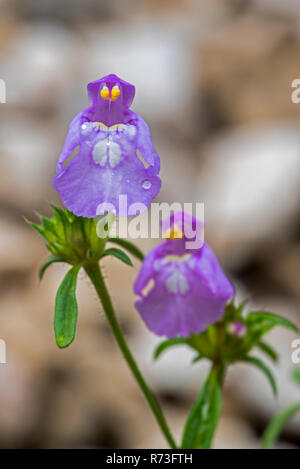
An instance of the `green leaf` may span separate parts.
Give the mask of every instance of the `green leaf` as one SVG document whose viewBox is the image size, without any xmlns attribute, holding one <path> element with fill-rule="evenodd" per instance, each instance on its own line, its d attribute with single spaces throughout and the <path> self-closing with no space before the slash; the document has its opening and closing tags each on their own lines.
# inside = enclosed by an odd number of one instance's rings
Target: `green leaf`
<svg viewBox="0 0 300 469">
<path fill-rule="evenodd" d="M 296 403 L 284 409 L 275 416 L 271 421 L 264 433 L 262 439 L 262 448 L 267 449 L 271 449 L 274 443 L 281 431 L 286 422 L 291 418 L 297 413 L 300 412 L 300 403 Z"/>
<path fill-rule="evenodd" d="M 267 343 L 263 341 L 261 341 L 257 343 L 256 346 L 272 360 L 275 362 L 279 361 L 278 360 L 278 355 L 276 351 Z"/>
<path fill-rule="evenodd" d="M 221 391 L 218 370 L 214 370 L 209 376 L 201 388 L 199 395 L 189 415 L 185 425 L 182 441 L 182 448 L 187 449 L 206 449 L 210 448 L 213 436 L 220 417 L 221 407 Z"/>
<path fill-rule="evenodd" d="M 248 297 L 247 299 L 244 300 L 237 306 L 236 311 L 237 315 L 240 316 L 241 316 L 246 305 L 249 301 Z"/>
<path fill-rule="evenodd" d="M 138 248 L 132 243 L 124 239 L 118 238 L 109 238 L 109 242 L 120 245 L 122 247 L 138 259 L 142 261 L 143 261 L 144 257 L 143 253 L 141 252 L 139 248 Z"/>
<path fill-rule="evenodd" d="M 109 248 L 111 249 L 107 249 L 103 254 L 101 258 L 111 255 L 117 258 L 126 264 L 131 266 L 133 265 L 130 259 L 126 253 L 119 249 L 115 248 Z"/>
<path fill-rule="evenodd" d="M 275 396 L 277 393 L 277 388 L 274 376 L 270 369 L 259 359 L 255 357 L 249 356 L 247 356 L 240 360 L 241 361 L 242 361 L 253 365 L 260 369 L 264 374 L 267 378 L 272 388 L 272 390 Z"/>
<path fill-rule="evenodd" d="M 152 358 L 156 359 L 168 348 L 176 345 L 183 344 L 189 344 L 188 339 L 180 338 L 175 338 L 173 339 L 169 339 L 165 340 L 159 344 L 156 348 L 154 352 L 154 357 Z"/>
<path fill-rule="evenodd" d="M 77 279 L 78 273 L 81 266 L 77 265 L 72 268 L 68 271 L 57 292 L 56 299 L 55 310 L 54 327 L 56 342 L 59 347 L 62 348 L 69 346 L 74 339 L 75 335 L 78 311 L 76 296 L 75 297 Z"/>
<path fill-rule="evenodd" d="M 252 323 L 258 321 L 266 321 L 271 322 L 273 326 L 278 325 L 287 328 L 296 332 L 298 332 L 298 327 L 292 323 L 292 322 L 281 316 L 268 312 L 263 311 L 259 312 L 252 312 L 248 314 L 246 318 L 246 322 L 248 322 Z"/>
<path fill-rule="evenodd" d="M 58 262 L 64 262 L 64 260 L 60 257 L 53 255 L 54 256 L 50 256 L 41 267 L 39 271 L 39 277 L 41 281 L 48 267 L 52 264 Z"/>
<path fill-rule="evenodd" d="M 206 357 L 202 354 L 200 352 L 199 354 L 195 356 L 192 360 L 192 364 L 196 363 Z"/>
<path fill-rule="evenodd" d="M 300 386 L 300 370 L 299 368 L 295 368 L 294 370 L 293 368 L 292 374 L 292 378 L 295 384 L 298 384 L 296 385 Z"/>
</svg>

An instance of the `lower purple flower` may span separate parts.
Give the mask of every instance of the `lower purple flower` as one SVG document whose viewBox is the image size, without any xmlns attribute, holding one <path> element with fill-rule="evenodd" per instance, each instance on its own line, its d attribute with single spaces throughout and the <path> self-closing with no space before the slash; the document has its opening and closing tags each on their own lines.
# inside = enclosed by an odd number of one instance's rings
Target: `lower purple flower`
<svg viewBox="0 0 300 469">
<path fill-rule="evenodd" d="M 160 190 L 161 181 L 158 176 L 160 168 L 160 159 L 152 143 L 149 127 L 141 117 L 129 109 L 134 97 L 135 87 L 114 75 L 109 75 L 88 84 L 88 94 L 91 102 L 91 106 L 77 115 L 70 124 L 64 147 L 59 159 L 53 185 L 60 195 L 64 205 L 76 215 L 91 218 L 105 211 L 102 207 L 110 205 L 117 215 L 125 216 L 134 214 L 128 212 L 127 208 L 119 208 L 119 195 L 127 195 L 127 206 L 140 203 L 139 212 L 148 207 L 150 203 Z M 68 159 L 78 146 L 78 154 L 68 163 Z"/>
<path fill-rule="evenodd" d="M 158 335 L 173 338 L 177 336 L 187 337 L 191 334 L 197 334 L 206 329 L 208 325 L 216 322 L 222 317 L 227 301 L 234 296 L 234 288 L 222 270 L 215 255 L 209 246 L 204 243 L 201 248 L 194 250 L 185 248 L 186 240 L 183 233 L 182 239 L 170 239 L 155 248 L 146 256 L 134 286 L 134 292 L 142 298 L 134 304 L 150 330 Z M 153 286 L 148 293 L 144 292 L 151 282 Z"/>
</svg>

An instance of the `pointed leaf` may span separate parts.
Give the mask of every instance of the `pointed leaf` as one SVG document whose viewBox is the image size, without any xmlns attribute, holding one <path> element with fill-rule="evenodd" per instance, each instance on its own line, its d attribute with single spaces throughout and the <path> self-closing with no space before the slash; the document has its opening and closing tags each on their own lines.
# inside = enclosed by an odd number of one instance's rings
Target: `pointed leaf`
<svg viewBox="0 0 300 469">
<path fill-rule="evenodd" d="M 31 226 L 34 229 L 43 237 L 45 237 L 45 231 L 44 227 L 33 222 L 27 221 L 26 219 L 26 221 L 30 227 Z"/>
<path fill-rule="evenodd" d="M 67 216 L 65 209 L 64 209 L 59 206 L 57 206 L 53 204 L 51 206 L 53 210 L 54 216 L 56 219 L 61 220 L 64 225 L 67 221 L 68 221 Z"/>
<path fill-rule="evenodd" d="M 300 386 L 300 370 L 299 368 L 295 368 L 294 370 L 293 368 L 292 374 L 292 378 L 295 384 L 298 384 L 296 385 Z"/>
<path fill-rule="evenodd" d="M 168 348 L 176 345 L 183 344 L 188 344 L 188 339 L 180 338 L 175 338 L 173 339 L 169 339 L 165 340 L 158 345 L 155 350 L 153 358 L 156 359 Z"/>
<path fill-rule="evenodd" d="M 109 241 L 115 244 L 118 244 L 138 259 L 142 261 L 143 261 L 144 257 L 143 253 L 141 252 L 139 248 L 138 248 L 132 243 L 124 239 L 120 238 L 109 238 Z"/>
<path fill-rule="evenodd" d="M 247 318 L 246 316 L 246 321 L 252 323 L 256 321 L 262 321 L 264 320 L 274 324 L 274 326 L 277 325 L 290 329 L 296 332 L 298 332 L 298 327 L 292 323 L 292 322 L 285 318 L 276 314 L 264 311 L 258 312 L 255 311 L 248 314 Z"/>
<path fill-rule="evenodd" d="M 196 401 L 189 415 L 185 425 L 181 448 L 188 449 L 206 449 L 210 448 L 212 440 L 219 418 L 221 410 L 221 391 L 219 379 L 218 370 L 213 371 L 203 385 Z"/>
<path fill-rule="evenodd" d="M 54 256 L 50 256 L 41 267 L 39 271 L 39 277 L 41 281 L 48 267 L 52 264 L 58 262 L 63 262 L 65 261 L 61 258 L 57 256 L 53 255 Z"/>
<path fill-rule="evenodd" d="M 278 394 L 277 393 L 277 388 L 274 376 L 270 369 L 259 359 L 255 357 L 249 356 L 247 356 L 240 360 L 249 363 L 255 366 L 261 370 L 267 378 L 272 388 L 274 395 Z"/>
<path fill-rule="evenodd" d="M 76 296 L 75 297 L 77 279 L 78 273 L 81 266 L 77 265 L 68 271 L 57 292 L 56 299 L 55 309 L 54 328 L 57 345 L 61 348 L 66 347 L 71 344 L 74 339 L 75 335 L 78 311 Z"/>
<path fill-rule="evenodd" d="M 300 403 L 296 403 L 284 409 L 275 416 L 271 421 L 264 433 L 262 440 L 262 448 L 267 449 L 271 449 L 274 443 L 281 431 L 286 422 L 291 418 L 297 413 L 300 412 Z"/>
<path fill-rule="evenodd" d="M 195 363 L 196 363 L 202 359 L 206 357 L 204 355 L 199 353 L 199 354 L 195 356 L 192 360 L 193 365 Z"/>
<path fill-rule="evenodd" d="M 53 221 L 54 220 L 40 215 L 40 220 L 46 231 L 49 231 L 55 235 L 56 235 L 55 229 L 55 225 Z"/>
<path fill-rule="evenodd" d="M 257 343 L 256 346 L 272 360 L 275 362 L 279 361 L 278 360 L 278 355 L 276 351 L 267 343 L 263 341 L 261 341 Z"/>
<path fill-rule="evenodd" d="M 241 302 L 236 309 L 236 311 L 238 315 L 241 315 L 246 305 L 249 301 L 249 298 L 247 298 Z"/>
<path fill-rule="evenodd" d="M 112 248 L 108 249 L 103 253 L 102 258 L 106 256 L 112 255 L 126 264 L 131 266 L 133 265 L 130 259 L 127 254 L 123 251 L 119 249 L 115 248 Z"/>
</svg>

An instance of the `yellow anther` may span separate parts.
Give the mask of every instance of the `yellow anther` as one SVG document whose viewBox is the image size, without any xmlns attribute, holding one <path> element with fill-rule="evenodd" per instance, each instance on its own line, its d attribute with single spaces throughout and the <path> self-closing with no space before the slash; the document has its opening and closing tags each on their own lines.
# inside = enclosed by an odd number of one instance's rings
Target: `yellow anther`
<svg viewBox="0 0 300 469">
<path fill-rule="evenodd" d="M 118 98 L 120 94 L 120 90 L 118 86 L 116 85 L 112 88 L 111 93 L 111 98 L 113 101 L 117 99 Z"/>
<path fill-rule="evenodd" d="M 164 237 L 167 239 L 182 239 L 184 236 L 184 234 L 178 226 L 174 225 L 173 228 L 172 228 L 164 234 Z"/>
<path fill-rule="evenodd" d="M 103 86 L 103 88 L 101 90 L 100 94 L 103 99 L 107 100 L 109 97 L 109 90 L 107 86 Z"/>
</svg>

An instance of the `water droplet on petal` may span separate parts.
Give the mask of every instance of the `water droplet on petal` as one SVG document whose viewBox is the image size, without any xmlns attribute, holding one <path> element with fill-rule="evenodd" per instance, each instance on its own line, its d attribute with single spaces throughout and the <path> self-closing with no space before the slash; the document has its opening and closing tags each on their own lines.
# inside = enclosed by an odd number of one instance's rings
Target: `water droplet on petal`
<svg viewBox="0 0 300 469">
<path fill-rule="evenodd" d="M 148 180 L 144 180 L 142 184 L 143 189 L 148 190 L 150 189 L 152 185 L 150 181 Z"/>
</svg>

